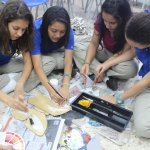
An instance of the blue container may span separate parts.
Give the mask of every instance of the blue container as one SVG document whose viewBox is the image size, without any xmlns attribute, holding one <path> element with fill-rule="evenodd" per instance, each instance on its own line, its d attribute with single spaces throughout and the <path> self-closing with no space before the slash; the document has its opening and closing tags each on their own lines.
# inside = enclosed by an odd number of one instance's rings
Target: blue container
<svg viewBox="0 0 150 150">
<path fill-rule="evenodd" d="M 144 12 L 146 12 L 150 13 L 150 9 L 145 9 Z"/>
</svg>

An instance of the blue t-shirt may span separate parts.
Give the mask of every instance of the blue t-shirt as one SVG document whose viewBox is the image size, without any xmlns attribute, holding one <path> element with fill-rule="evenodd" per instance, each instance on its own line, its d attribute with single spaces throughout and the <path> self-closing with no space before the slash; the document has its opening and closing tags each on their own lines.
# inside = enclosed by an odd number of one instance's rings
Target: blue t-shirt
<svg viewBox="0 0 150 150">
<path fill-rule="evenodd" d="M 11 45 L 10 44 L 10 48 L 12 52 L 10 55 L 8 55 L 2 54 L 0 51 L 0 65 L 2 65 L 8 63 L 9 63 L 9 62 L 14 54 L 16 53 L 16 48 Z"/>
<path fill-rule="evenodd" d="M 37 55 L 42 53 L 42 49 L 41 44 L 42 40 L 41 39 L 41 33 L 40 28 L 42 23 L 42 19 L 39 19 L 34 22 L 35 30 L 34 44 L 34 48 L 32 50 L 31 54 L 33 55 Z M 73 50 L 74 48 L 74 34 L 72 29 L 70 29 L 70 34 L 68 43 L 65 45 L 64 46 L 65 49 Z M 56 43 L 52 43 L 46 51 L 47 52 L 43 52 L 45 53 L 43 54 L 52 52 L 54 51 L 60 48 L 62 48 Z"/>
<path fill-rule="evenodd" d="M 143 76 L 142 77 L 146 75 L 150 70 L 150 48 L 138 49 L 140 48 L 135 48 L 136 54 L 138 58 L 142 63 L 143 64 L 141 68 L 140 67 L 139 76 Z"/>
</svg>

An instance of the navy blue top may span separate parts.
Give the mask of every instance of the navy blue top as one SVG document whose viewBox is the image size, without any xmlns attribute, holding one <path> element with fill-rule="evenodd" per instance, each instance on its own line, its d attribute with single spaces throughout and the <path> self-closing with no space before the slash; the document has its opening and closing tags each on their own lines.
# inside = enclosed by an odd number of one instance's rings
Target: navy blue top
<svg viewBox="0 0 150 150">
<path fill-rule="evenodd" d="M 40 30 L 42 22 L 42 19 L 39 19 L 34 22 L 35 30 L 34 44 L 34 48 L 32 50 L 31 54 L 34 55 L 38 55 L 42 53 L 42 49 L 41 44 L 42 40 L 41 39 L 41 32 Z M 65 45 L 64 46 L 65 49 L 72 50 L 74 49 L 74 34 L 72 29 L 70 29 L 70 34 L 68 43 Z M 50 43 L 48 48 L 44 54 L 47 53 L 49 53 L 56 50 L 62 48 L 57 44 L 59 43 Z"/>
<path fill-rule="evenodd" d="M 14 54 L 16 53 L 16 48 L 11 44 L 10 43 L 10 48 L 12 53 L 9 55 L 2 54 L 0 51 L 0 65 L 2 65 L 8 63 L 9 63 L 9 62 Z"/>
<path fill-rule="evenodd" d="M 135 48 L 136 54 L 138 58 L 142 63 L 143 64 L 141 68 L 140 67 L 139 76 L 143 76 L 142 77 L 146 75 L 150 70 L 150 48 L 138 49 L 140 48 Z"/>
</svg>

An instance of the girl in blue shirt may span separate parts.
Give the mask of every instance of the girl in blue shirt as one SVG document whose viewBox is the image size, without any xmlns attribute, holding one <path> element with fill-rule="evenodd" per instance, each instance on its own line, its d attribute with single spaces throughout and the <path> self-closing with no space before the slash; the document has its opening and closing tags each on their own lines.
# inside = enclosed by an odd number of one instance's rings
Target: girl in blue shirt
<svg viewBox="0 0 150 150">
<path fill-rule="evenodd" d="M 56 6 L 52 6 L 54 7 L 51 7 L 46 11 L 41 19 L 35 21 L 35 39 L 34 48 L 32 51 L 32 59 L 35 71 L 39 79 L 39 80 L 47 90 L 49 94 L 52 98 L 56 100 L 56 102 L 61 103 L 65 100 L 69 98 L 69 83 L 71 75 L 72 69 L 73 52 L 74 46 L 74 36 L 73 31 L 71 28 L 70 22 L 70 18 L 66 10 L 62 7 Z M 60 97 L 53 89 L 49 84 L 49 81 L 47 77 L 53 70 L 59 69 L 63 69 L 64 67 L 64 75 L 62 85 L 60 91 L 60 92 L 65 98 Z"/>
<path fill-rule="evenodd" d="M 134 123 L 136 132 L 138 136 L 143 137 L 150 138 L 150 13 L 143 12 L 136 15 L 131 18 L 128 23 L 127 23 L 125 32 L 127 41 L 131 47 L 134 47 L 130 53 L 124 57 L 127 59 L 137 56 L 142 65 L 139 71 L 139 76 L 142 76 L 142 79 L 132 87 L 122 93 L 116 93 L 115 96 L 107 96 L 102 98 L 104 99 L 111 102 L 115 104 L 119 103 L 123 103 L 122 102 L 130 97 L 135 96 L 135 103 L 133 112 L 134 114 Z"/>
<path fill-rule="evenodd" d="M 32 69 L 31 57 L 30 56 L 30 51 L 32 47 L 33 31 L 33 18 L 31 13 L 25 3 L 21 1 L 17 0 L 15 1 L 11 1 L 6 4 L 2 10 L 0 14 L 0 90 L 1 88 L 0 95 L 0 100 L 7 104 L 9 106 L 13 108 L 18 109 L 23 111 L 27 111 L 27 104 L 23 101 L 24 99 L 24 87 L 27 80 Z M 7 74 L 12 73 L 21 72 L 22 70 L 22 72 L 17 82 L 14 93 L 14 96 L 10 96 L 6 94 L 3 90 L 3 88 L 7 85 L 10 80 Z M 23 58 L 23 62 L 22 64 L 22 59 L 17 58 L 19 59 L 11 58 L 13 57 L 15 53 L 22 54 Z"/>
</svg>

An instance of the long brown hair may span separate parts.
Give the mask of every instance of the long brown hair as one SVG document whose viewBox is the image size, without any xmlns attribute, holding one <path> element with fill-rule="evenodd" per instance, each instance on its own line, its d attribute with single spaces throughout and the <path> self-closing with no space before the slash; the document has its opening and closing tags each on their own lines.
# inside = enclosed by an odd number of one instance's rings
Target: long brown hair
<svg viewBox="0 0 150 150">
<path fill-rule="evenodd" d="M 15 20 L 20 19 L 24 19 L 28 21 L 29 23 L 28 27 L 24 33 L 20 38 L 15 41 L 15 48 L 20 52 L 24 50 L 25 51 L 29 51 L 32 49 L 33 45 L 33 17 L 30 11 L 27 6 L 23 1 L 19 0 L 12 0 L 7 3 L 6 4 L 3 8 L 0 14 L 0 52 L 4 54 L 10 54 L 11 50 L 10 45 L 10 33 L 8 27 L 8 23 L 9 23 Z"/>
<path fill-rule="evenodd" d="M 116 19 L 118 24 L 116 30 L 114 32 L 113 36 L 114 42 L 113 53 L 116 53 L 122 50 L 126 42 L 125 38 L 124 29 L 125 31 L 125 26 L 127 22 L 130 18 L 132 15 L 131 9 L 129 4 L 128 0 L 105 0 L 101 8 L 100 19 L 100 26 L 101 36 L 100 43 L 102 39 L 104 36 L 105 31 L 106 33 L 106 27 L 104 21 L 102 17 L 102 12 L 103 12 L 107 13 L 111 15 Z"/>
<path fill-rule="evenodd" d="M 46 12 L 44 13 L 41 27 L 42 44 L 42 52 L 43 54 L 48 47 L 49 43 L 51 43 L 52 42 L 48 35 L 48 26 L 53 24 L 55 22 L 61 22 L 65 24 L 67 30 L 66 31 L 65 35 L 62 37 L 58 43 L 58 44 L 60 47 L 63 46 L 68 43 L 69 39 L 70 29 L 71 25 L 70 24 L 70 18 L 68 12 L 62 7 L 57 6 L 53 6 L 53 7 L 48 8 Z"/>
</svg>

